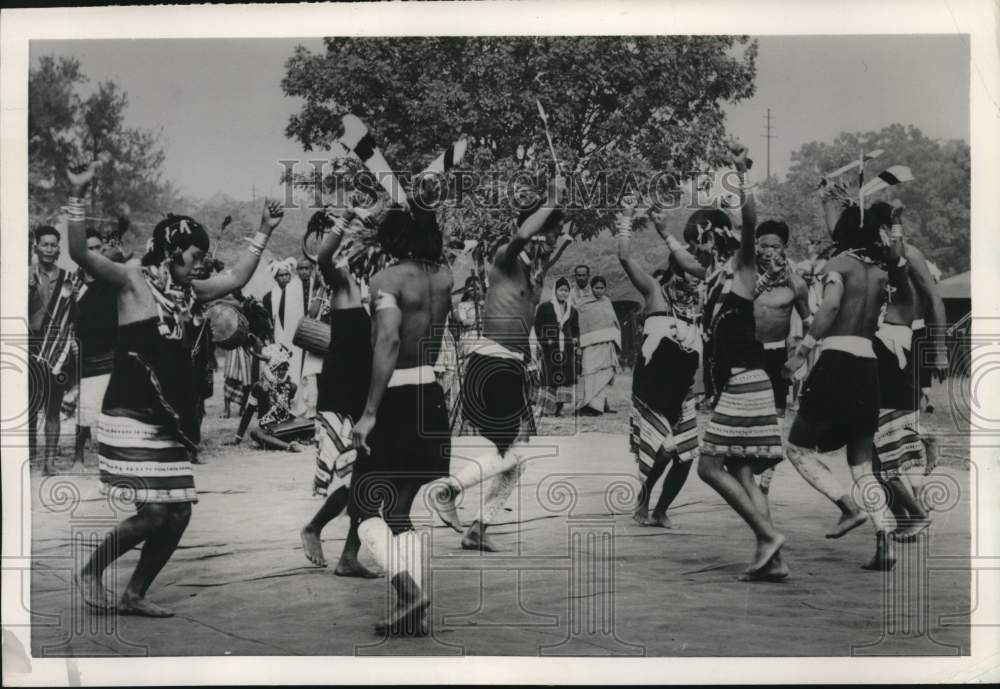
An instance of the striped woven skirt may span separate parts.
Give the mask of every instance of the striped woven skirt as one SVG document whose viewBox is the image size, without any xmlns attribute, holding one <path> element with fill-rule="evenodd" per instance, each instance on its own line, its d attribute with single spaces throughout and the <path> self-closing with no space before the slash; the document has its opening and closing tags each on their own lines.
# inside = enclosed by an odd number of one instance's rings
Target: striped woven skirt
<svg viewBox="0 0 1000 689">
<path fill-rule="evenodd" d="M 349 416 L 329 411 L 318 411 L 315 421 L 315 432 L 318 443 L 313 489 L 314 495 L 326 496 L 331 490 L 335 491 L 342 486 L 349 487 L 357 452 L 353 449 L 352 433 L 353 425 Z"/>
<path fill-rule="evenodd" d="M 772 385 L 766 372 L 760 369 L 752 369 L 734 374 L 729 379 L 713 412 L 702 439 L 701 453 L 727 457 L 753 460 L 754 473 L 759 473 L 776 464 L 785 457 L 777 418 Z"/>
<path fill-rule="evenodd" d="M 97 437 L 101 481 L 113 492 L 117 492 L 136 503 L 172 503 L 197 502 L 193 470 L 189 460 L 188 450 L 165 425 L 151 423 L 128 416 L 118 416 L 103 412 L 98 416 Z"/>
<path fill-rule="evenodd" d="M 246 395 L 246 391 L 251 383 L 251 358 L 244 348 L 239 347 L 227 352 L 224 370 L 224 400 L 231 403 L 242 404 Z"/>
<path fill-rule="evenodd" d="M 917 467 L 922 467 L 926 465 L 925 449 L 919 433 L 919 417 L 917 411 L 888 409 L 882 408 L 879 414 L 878 428 L 874 439 L 882 476 L 886 478 L 895 478 Z"/>
<path fill-rule="evenodd" d="M 697 417 L 694 397 L 689 395 L 683 402 L 676 428 L 672 428 L 665 416 L 657 411 L 633 394 L 632 401 L 633 405 L 630 421 L 630 448 L 638 464 L 642 475 L 648 474 L 658 458 L 666 459 L 675 451 L 679 462 L 691 462 L 699 456 L 697 429 Z"/>
</svg>

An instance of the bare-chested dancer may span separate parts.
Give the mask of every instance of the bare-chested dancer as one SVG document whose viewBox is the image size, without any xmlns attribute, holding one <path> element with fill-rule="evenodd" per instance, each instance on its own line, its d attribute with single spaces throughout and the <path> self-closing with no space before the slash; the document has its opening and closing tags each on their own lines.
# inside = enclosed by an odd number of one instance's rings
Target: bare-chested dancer
<svg viewBox="0 0 1000 689">
<path fill-rule="evenodd" d="M 69 205 L 69 247 L 72 258 L 91 275 L 118 287 L 118 335 L 112 372 L 99 417 L 97 434 L 101 479 L 112 491 L 135 500 L 137 513 L 120 523 L 94 552 L 77 577 L 86 605 L 111 612 L 154 617 L 171 617 L 173 612 L 146 599 L 147 589 L 175 551 L 191 517 L 191 504 L 197 501 L 190 456 L 197 448 L 196 392 L 190 372 L 192 335 L 199 323 L 201 304 L 242 288 L 252 277 L 266 243 L 284 215 L 279 202 L 266 202 L 258 233 L 231 271 L 197 280 L 209 250 L 208 233 L 193 217 L 169 215 L 154 228 L 150 247 L 141 262 L 117 263 L 86 247 L 83 195 L 97 167 L 92 163 L 84 172 L 69 175 L 74 192 Z M 102 583 L 103 573 L 112 562 L 142 543 L 138 564 L 116 605 Z"/>
<path fill-rule="evenodd" d="M 756 232 L 757 285 L 755 290 L 754 309 L 757 340 L 763 344 L 765 368 L 772 385 L 778 417 L 784 418 L 790 382 L 784 377 L 783 368 L 788 356 L 787 341 L 791 328 L 793 308 L 797 311 L 803 322 L 803 326 L 806 331 L 811 323 L 811 315 L 808 302 L 808 288 L 805 282 L 789 265 L 786 252 L 790 232 L 787 224 L 781 221 L 770 220 L 760 223 Z M 760 488 L 766 497 L 769 493 L 774 466 L 761 473 Z"/>
<path fill-rule="evenodd" d="M 511 447 L 532 423 L 531 403 L 526 394 L 526 368 L 529 357 L 529 336 L 546 271 L 553 261 L 553 247 L 563 225 L 563 212 L 557 208 L 565 191 L 564 181 L 557 176 L 549 190 L 548 199 L 521 213 L 517 231 L 510 242 L 497 249 L 489 274 L 489 288 L 486 296 L 483 336 L 471 347 L 465 365 L 461 396 L 462 414 L 496 449 L 455 471 L 435 493 L 434 504 L 444 522 L 461 533 L 455 502 L 461 492 L 478 483 L 492 479 L 483 492 L 482 511 L 463 534 L 462 548 L 496 551 L 497 547 L 486 537 L 486 528 L 512 492 L 523 469 L 522 457 Z"/>
<path fill-rule="evenodd" d="M 317 261 L 320 271 L 331 292 L 330 345 L 318 380 L 317 422 L 318 462 L 328 476 L 327 497 L 313 518 L 300 532 L 304 552 L 307 559 L 318 566 L 326 566 L 321 537 L 322 529 L 348 506 L 349 484 L 356 456 L 351 437 L 353 424 L 363 413 L 372 370 L 371 320 L 362 303 L 360 286 L 344 260 L 336 261 L 335 256 L 343 238 L 346 224 L 355 218 L 351 210 L 338 217 L 333 209 L 315 212 L 309 223 L 311 231 L 318 233 L 329 230 L 318 253 Z M 358 535 L 358 521 L 352 518 L 344 547 L 334 572 L 338 576 L 371 578 L 377 575 L 363 566 L 358 559 L 361 542 Z"/>
<path fill-rule="evenodd" d="M 803 387 L 800 405 L 789 434 L 787 455 L 802 477 L 841 509 L 841 518 L 826 536 L 837 539 L 865 522 L 870 515 L 876 532 L 876 553 L 865 569 L 889 569 L 896 562 L 888 532 L 885 500 L 876 499 L 883 490 L 872 473 L 873 440 L 878 424 L 880 398 L 877 361 L 873 347 L 880 311 L 885 302 L 888 273 L 883 267 L 887 250 L 880 240 L 881 232 L 890 232 L 891 209 L 883 202 L 865 210 L 863 220 L 857 205 L 843 210 L 836 224 L 833 238 L 841 252 L 825 264 L 823 301 L 809 331 L 785 366 L 789 380 L 802 368 L 811 349 L 822 339 L 821 353 Z M 866 507 L 860 509 L 850 492 L 846 491 L 814 451 L 829 452 L 845 446 L 851 474 Z"/>
<path fill-rule="evenodd" d="M 632 412 L 630 423 L 630 446 L 638 464 L 644 485 L 633 518 L 640 525 L 673 528 L 666 511 L 684 485 L 698 452 L 697 418 L 694 398 L 692 392 L 702 348 L 702 337 L 699 325 L 701 308 L 698 286 L 691 278 L 704 278 L 705 270 L 697 260 L 667 229 L 662 217 L 651 214 L 651 219 L 670 252 L 666 269 L 658 272 L 659 279 L 652 277 L 630 254 L 630 244 L 634 199 L 628 198 L 619 217 L 618 242 L 619 261 L 633 285 L 643 296 L 643 339 L 633 373 Z M 660 496 L 650 517 L 648 510 L 652 489 L 669 464 Z"/>
<path fill-rule="evenodd" d="M 409 211 L 392 207 L 381 224 L 378 235 L 384 251 L 399 261 L 374 275 L 370 282 L 374 326 L 371 380 L 364 408 L 353 429 L 353 441 L 358 453 L 350 489 L 350 515 L 358 521 L 358 535 L 385 572 L 397 593 L 397 607 L 375 631 L 382 633 L 422 633 L 430 591 L 423 586 L 422 542 L 410 519 L 411 506 L 421 486 L 448 474 L 451 442 L 448 410 L 433 368 L 440 351 L 442 337 L 451 308 L 452 272 L 442 258 L 442 238 L 432 211 L 416 208 Z"/>
</svg>

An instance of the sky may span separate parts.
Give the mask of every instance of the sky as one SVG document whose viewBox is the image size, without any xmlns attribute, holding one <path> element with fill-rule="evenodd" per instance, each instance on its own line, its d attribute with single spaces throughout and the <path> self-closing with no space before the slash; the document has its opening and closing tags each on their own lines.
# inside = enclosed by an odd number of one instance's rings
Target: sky
<svg viewBox="0 0 1000 689">
<path fill-rule="evenodd" d="M 188 196 L 205 199 L 220 191 L 240 200 L 279 192 L 280 159 L 310 159 L 298 143 L 283 136 L 289 117 L 300 109 L 302 101 L 284 96 L 280 87 L 286 61 L 299 43 L 317 53 L 323 50 L 321 38 L 38 41 L 32 43 L 33 66 L 41 55 L 65 55 L 77 58 L 90 81 L 80 89 L 84 97 L 101 81 L 114 80 L 129 94 L 127 125 L 162 131 L 166 162 L 163 174 Z M 744 102 L 726 106 L 728 130 L 751 148 L 753 159 L 766 164 L 765 115 L 769 107 L 772 115 L 771 172 L 783 177 L 789 166 L 791 153 L 807 142 L 832 140 L 842 131 L 875 131 L 892 123 L 913 124 L 932 138 L 969 140 L 968 39 L 948 34 L 915 36 L 851 36 L 759 37 L 755 96 Z"/>
</svg>

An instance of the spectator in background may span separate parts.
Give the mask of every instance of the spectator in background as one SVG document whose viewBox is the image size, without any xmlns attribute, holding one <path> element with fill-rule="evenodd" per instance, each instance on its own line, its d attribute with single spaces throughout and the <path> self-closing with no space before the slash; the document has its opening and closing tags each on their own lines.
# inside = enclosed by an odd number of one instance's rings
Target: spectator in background
<svg viewBox="0 0 1000 689">
<path fill-rule="evenodd" d="M 534 326 L 535 333 L 541 349 L 542 387 L 540 398 L 544 413 L 559 416 L 566 402 L 571 404 L 576 378 L 576 350 L 580 335 L 578 311 L 569 303 L 570 287 L 567 278 L 560 278 L 555 285 L 552 298 L 538 306 Z"/>
<path fill-rule="evenodd" d="M 263 303 L 270 315 L 273 325 L 273 342 L 284 346 L 292 353 L 288 365 L 288 376 L 290 381 L 299 387 L 302 371 L 303 351 L 292 343 L 296 329 L 305 313 L 306 308 L 304 287 L 297 276 L 293 278 L 293 269 L 298 266 L 294 258 L 273 261 L 268 265 L 276 285 L 263 298 Z"/>
<path fill-rule="evenodd" d="M 572 288 L 568 300 L 570 305 L 579 311 L 582 308 L 588 303 L 593 300 L 593 294 L 590 282 L 590 270 L 587 265 L 579 264 L 574 269 L 574 278 L 575 284 Z"/>
<path fill-rule="evenodd" d="M 595 416 L 611 410 L 608 403 L 608 392 L 614 380 L 618 367 L 618 360 L 621 347 L 621 328 L 611 300 L 606 296 L 607 283 L 604 277 L 595 275 L 590 284 L 593 299 L 583 308 L 579 309 L 581 368 L 577 394 L 578 414 Z"/>
<path fill-rule="evenodd" d="M 316 408 L 318 396 L 318 378 L 322 368 L 323 356 L 306 350 L 301 350 L 302 364 L 299 389 L 293 407 L 296 415 L 312 419 L 316 417 Z M 324 285 L 316 277 L 313 264 L 308 258 L 303 257 L 298 260 L 296 271 L 298 279 L 302 286 L 302 296 L 306 311 L 303 317 L 322 320 L 327 302 Z"/>
<path fill-rule="evenodd" d="M 35 232 L 35 260 L 29 268 L 29 457 L 35 459 L 37 452 L 37 415 L 40 410 L 44 413 L 45 452 L 43 459 L 43 472 L 47 475 L 52 474 L 60 436 L 60 413 L 63 397 L 71 379 L 73 336 L 72 330 L 75 308 L 72 284 L 67 271 L 58 267 L 61 235 L 53 226 L 41 226 Z"/>
</svg>

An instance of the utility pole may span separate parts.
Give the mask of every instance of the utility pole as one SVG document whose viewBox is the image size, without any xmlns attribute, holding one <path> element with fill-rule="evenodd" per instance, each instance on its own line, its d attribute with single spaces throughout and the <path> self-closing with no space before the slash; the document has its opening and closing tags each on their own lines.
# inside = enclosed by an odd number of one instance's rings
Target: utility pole
<svg viewBox="0 0 1000 689">
<path fill-rule="evenodd" d="M 772 124 L 771 110 L 768 107 L 765 118 L 765 133 L 760 136 L 766 139 L 766 175 L 768 179 L 771 176 L 770 155 L 771 140 L 777 138 L 776 136 L 772 134 L 773 129 Z"/>
</svg>

